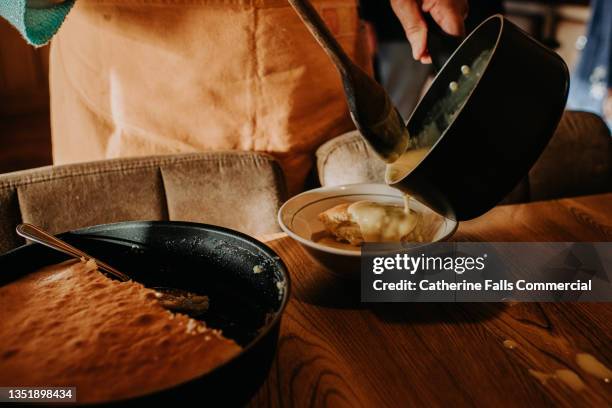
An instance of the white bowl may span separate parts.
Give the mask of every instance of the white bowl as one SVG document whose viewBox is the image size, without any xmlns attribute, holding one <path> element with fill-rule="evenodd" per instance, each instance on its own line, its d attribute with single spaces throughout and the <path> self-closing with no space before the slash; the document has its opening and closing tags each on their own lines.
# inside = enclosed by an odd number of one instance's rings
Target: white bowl
<svg viewBox="0 0 612 408">
<path fill-rule="evenodd" d="M 383 203 L 389 203 L 403 206 L 403 194 L 398 190 L 383 184 L 352 184 L 342 186 L 324 187 L 310 190 L 293 197 L 284 204 L 279 211 L 278 220 L 283 231 L 302 245 L 311 256 L 315 260 L 335 274 L 355 279 L 359 278 L 361 248 L 352 245 L 339 243 L 325 239 L 318 242 L 317 238 L 324 234 L 325 228 L 317 216 L 322 212 L 339 204 L 367 200 Z M 421 213 L 427 226 L 423 232 L 424 244 L 441 241 L 448 238 L 456 231 L 457 222 L 439 215 L 417 201 L 410 199 L 408 206 L 416 212 Z"/>
</svg>

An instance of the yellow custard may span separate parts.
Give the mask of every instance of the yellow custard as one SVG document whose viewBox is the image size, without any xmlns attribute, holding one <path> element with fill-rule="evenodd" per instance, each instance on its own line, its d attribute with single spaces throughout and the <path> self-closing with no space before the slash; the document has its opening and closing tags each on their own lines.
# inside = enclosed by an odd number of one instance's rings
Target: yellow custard
<svg viewBox="0 0 612 408">
<path fill-rule="evenodd" d="M 419 148 L 405 151 L 396 161 L 387 165 L 386 170 L 385 179 L 388 184 L 393 184 L 401 179 L 415 168 L 427 154 L 430 148 Z"/>
<path fill-rule="evenodd" d="M 358 224 L 362 235 L 365 242 L 398 242 L 415 229 L 418 223 L 418 217 L 407 208 L 409 207 L 402 208 L 398 206 L 367 201 L 359 201 L 352 204 L 348 207 L 348 212 L 356 224 Z"/>
</svg>

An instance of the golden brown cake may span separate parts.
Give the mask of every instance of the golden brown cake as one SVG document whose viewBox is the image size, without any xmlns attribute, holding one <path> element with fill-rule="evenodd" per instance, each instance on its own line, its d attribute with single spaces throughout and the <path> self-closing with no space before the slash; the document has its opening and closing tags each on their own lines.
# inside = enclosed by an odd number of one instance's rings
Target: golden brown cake
<svg viewBox="0 0 612 408">
<path fill-rule="evenodd" d="M 220 332 L 206 327 L 203 323 L 184 315 L 170 313 L 159 304 L 155 291 L 134 282 L 120 282 L 109 279 L 99 272 L 93 262 L 71 261 L 42 269 L 0 289 L 0 385 L 5 386 L 76 386 L 78 402 L 99 402 L 139 395 L 171 386 L 210 371 L 239 353 L 241 349 L 234 341 L 224 338 Z"/>
<path fill-rule="evenodd" d="M 344 203 L 333 207 L 319 214 L 319 219 L 324 225 L 326 230 L 338 240 L 347 242 L 353 245 L 360 245 L 366 242 L 382 242 L 421 241 L 420 226 L 422 220 L 420 215 L 409 209 L 390 204 L 382 204 L 369 201 L 359 201 L 352 203 Z"/>
<path fill-rule="evenodd" d="M 361 245 L 363 238 L 358 224 L 351 220 L 348 208 L 350 204 L 346 203 L 331 208 L 318 215 L 319 219 L 324 225 L 326 230 L 335 237 L 341 241 L 345 241 L 353 245 Z"/>
</svg>

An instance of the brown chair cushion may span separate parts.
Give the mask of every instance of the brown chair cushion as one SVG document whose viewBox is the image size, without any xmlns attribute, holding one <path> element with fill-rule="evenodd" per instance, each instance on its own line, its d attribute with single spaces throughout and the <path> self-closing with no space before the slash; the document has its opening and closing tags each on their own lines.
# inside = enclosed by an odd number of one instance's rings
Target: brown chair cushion
<svg viewBox="0 0 612 408">
<path fill-rule="evenodd" d="M 612 140 L 608 129 L 602 119 L 593 114 L 582 112 L 574 112 L 566 111 L 550 143 L 524 180 L 504 199 L 503 203 L 512 203 L 607 192 L 612 190 Z M 356 130 L 333 139 L 321 146 L 317 152 L 318 173 L 320 181 L 323 186 L 373 182 L 384 183 L 384 163 L 370 149 Z"/>
<path fill-rule="evenodd" d="M 41 226 L 53 233 L 57 233 L 90 225 L 131 220 L 174 220 L 200 222 L 228 227 L 253 235 L 277 232 L 276 214 L 286 195 L 284 180 L 278 163 L 269 156 L 257 153 L 226 152 L 220 153 L 204 153 L 112 160 L 80 164 L 48 167 L 0 175 L 0 253 L 24 243 L 13 231 L 19 222 L 30 222 Z"/>
<path fill-rule="evenodd" d="M 600 193 L 612 191 L 612 140 L 609 129 L 603 120 L 595 114 L 584 112 L 566 112 L 554 136 L 541 156 L 529 173 L 530 197 L 531 201 Z"/>
</svg>

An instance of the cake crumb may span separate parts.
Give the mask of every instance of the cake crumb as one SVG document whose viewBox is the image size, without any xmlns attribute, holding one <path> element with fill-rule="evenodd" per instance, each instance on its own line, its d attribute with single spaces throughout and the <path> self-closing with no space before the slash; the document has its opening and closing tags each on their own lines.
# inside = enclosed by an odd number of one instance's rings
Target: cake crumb
<svg viewBox="0 0 612 408">
<path fill-rule="evenodd" d="M 287 284 L 283 281 L 277 281 L 276 284 L 279 294 L 279 299 L 281 299 L 283 297 L 286 285 Z"/>
<path fill-rule="evenodd" d="M 189 334 L 195 334 L 195 328 L 196 330 L 197 325 L 196 321 L 192 319 L 189 319 L 187 325 L 186 332 Z"/>
</svg>

